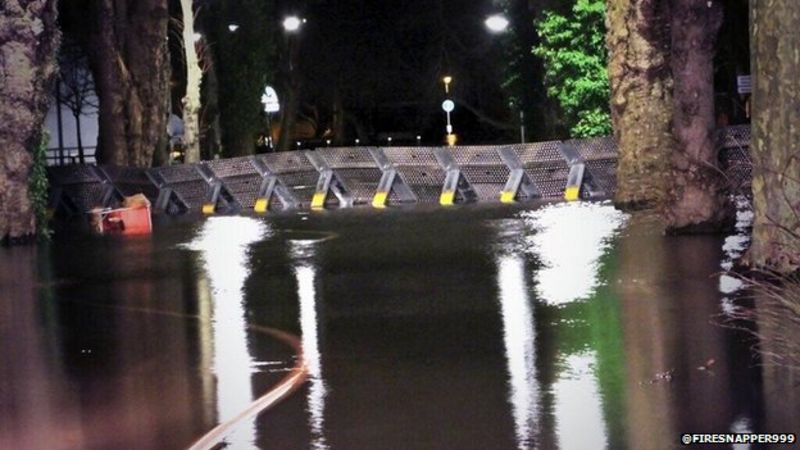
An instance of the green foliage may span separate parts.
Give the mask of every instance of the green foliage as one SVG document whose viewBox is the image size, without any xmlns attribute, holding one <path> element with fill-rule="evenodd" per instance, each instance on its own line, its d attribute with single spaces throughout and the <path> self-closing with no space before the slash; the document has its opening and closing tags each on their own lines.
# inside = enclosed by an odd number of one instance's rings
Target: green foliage
<svg viewBox="0 0 800 450">
<path fill-rule="evenodd" d="M 548 10 L 536 24 L 541 41 L 540 45 L 534 48 L 533 53 L 544 60 L 546 70 L 545 79 L 548 95 L 557 100 L 564 112 L 572 137 L 587 137 L 608 135 L 612 131 L 608 104 L 610 92 L 607 71 L 607 52 L 605 44 L 605 0 L 577 0 L 569 16 L 561 15 Z"/>
<path fill-rule="evenodd" d="M 29 180 L 29 195 L 34 213 L 36 223 L 37 237 L 41 240 L 49 240 L 51 233 L 48 225 L 47 210 L 49 184 L 46 169 L 46 153 L 49 141 L 49 135 L 45 131 L 38 146 L 33 149 L 33 165 L 31 169 Z"/>
</svg>

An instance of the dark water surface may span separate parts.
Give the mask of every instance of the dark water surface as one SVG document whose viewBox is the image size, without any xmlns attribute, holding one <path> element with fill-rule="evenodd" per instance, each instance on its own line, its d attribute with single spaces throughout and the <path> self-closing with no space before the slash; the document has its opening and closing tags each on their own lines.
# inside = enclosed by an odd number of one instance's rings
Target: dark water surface
<svg viewBox="0 0 800 450">
<path fill-rule="evenodd" d="M 300 362 L 289 344 L 263 331 L 265 326 L 295 335 L 302 345 L 309 380 L 288 398 L 252 420 L 243 420 L 225 440 L 231 449 L 680 449 L 679 435 L 686 432 L 791 432 L 800 403 L 796 381 L 778 378 L 752 361 L 750 335 L 717 325 L 735 304 L 736 281 L 718 275 L 743 238 L 663 237 L 644 224 L 635 224 L 609 206 L 572 204 L 529 211 L 501 208 L 300 214 L 264 218 L 228 217 L 159 224 L 152 237 L 132 239 L 61 234 L 48 248 L 0 248 L 0 449 L 185 449 L 220 422 L 231 420 L 284 378 Z"/>
</svg>

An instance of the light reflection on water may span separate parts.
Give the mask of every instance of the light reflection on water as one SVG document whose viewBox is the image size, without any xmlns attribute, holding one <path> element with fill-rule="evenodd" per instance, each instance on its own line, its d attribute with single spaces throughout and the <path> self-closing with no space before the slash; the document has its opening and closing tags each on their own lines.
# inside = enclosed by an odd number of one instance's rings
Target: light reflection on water
<svg viewBox="0 0 800 450">
<path fill-rule="evenodd" d="M 534 320 L 525 279 L 525 270 L 524 261 L 521 257 L 513 255 L 501 255 L 498 260 L 498 283 L 503 323 L 503 337 L 510 383 L 509 402 L 512 406 L 517 442 L 520 450 L 529 448 L 538 431 L 537 428 L 539 387 L 536 379 L 535 342 Z"/>
<path fill-rule="evenodd" d="M 313 216 L 303 225 L 294 217 L 261 222 L 245 218 L 211 218 L 199 227 L 170 226 L 156 231 L 148 245 L 90 237 L 60 250 L 56 275 L 76 282 L 53 288 L 53 301 L 39 301 L 12 284 L 11 310 L 0 305 L 0 353 L 28 360 L 27 366 L 1 365 L 0 406 L 17 402 L 22 406 L 0 412 L 0 448 L 59 448 L 42 441 L 76 442 L 76 448 L 180 448 L 224 418 L 238 413 L 272 382 L 264 369 L 287 354 L 273 350 L 246 331 L 246 320 L 300 335 L 310 376 L 307 386 L 228 438 L 229 448 L 262 449 L 436 448 L 483 449 L 679 448 L 679 432 L 763 431 L 764 415 L 754 396 L 763 388 L 749 377 L 749 343 L 708 321 L 719 310 L 720 238 L 670 237 L 644 232 L 630 224 L 623 236 L 615 234 L 623 218 L 609 206 L 574 204 L 525 213 L 471 210 L 391 216 Z M 764 373 L 772 396 L 765 403 L 777 432 L 797 423 L 797 395 L 786 394 L 794 385 Z M 0 253 L 0 266 L 14 275 L 20 261 Z M 40 306 L 64 308 L 52 313 L 44 336 Z M 0 291 L 14 279 L 30 280 L 33 275 L 1 276 Z M 64 396 L 32 401 L 34 393 L 55 391 Z M 188 242 L 197 255 L 175 250 L 176 242 Z M 76 257 L 99 262 L 93 266 L 70 264 Z M 182 314 L 160 315 L 145 312 L 150 307 Z M 672 381 L 658 380 L 657 375 L 674 369 Z M 321 241 L 329 229 L 342 238 Z M 79 352 L 90 345 L 96 350 L 90 357 Z"/>
<path fill-rule="evenodd" d="M 722 249 L 724 256 L 720 266 L 723 271 L 719 277 L 719 291 L 728 296 L 721 298 L 721 308 L 724 314 L 734 317 L 739 309 L 732 295 L 742 290 L 745 286 L 744 281 L 734 274 L 725 273 L 731 271 L 736 263 L 740 260 L 750 244 L 750 236 L 754 215 L 750 201 L 745 196 L 738 196 L 733 199 L 736 210 L 736 222 L 733 234 L 726 237 Z"/>
<path fill-rule="evenodd" d="M 546 448 L 548 439 L 555 441 L 552 445 L 566 449 L 592 449 L 605 447 L 608 441 L 596 371 L 597 356 L 594 351 L 585 349 L 591 344 L 585 341 L 570 353 L 559 355 L 561 371 L 551 385 L 545 387 L 546 393 L 541 392 L 536 370 L 537 348 L 535 328 L 536 319 L 526 280 L 525 257 L 533 256 L 541 264 L 530 276 L 536 282 L 533 301 L 541 303 L 540 308 L 562 308 L 573 302 L 590 299 L 604 281 L 600 273 L 601 259 L 609 250 L 618 231 L 625 224 L 626 216 L 609 205 L 573 203 L 550 206 L 521 214 L 522 224 L 515 221 L 502 221 L 497 224 L 497 234 L 501 244 L 497 261 L 499 292 L 504 331 L 504 340 L 509 376 L 509 402 L 512 406 L 518 445 L 519 449 Z M 580 317 L 565 315 L 556 321 L 565 328 L 586 329 L 590 325 Z M 540 430 L 539 418 L 543 413 L 554 415 L 555 430 Z M 541 405 L 541 400 L 554 403 Z M 554 433 L 555 437 L 540 436 Z"/>
<path fill-rule="evenodd" d="M 243 289 L 250 272 L 248 261 L 248 249 L 251 244 L 261 241 L 268 236 L 269 230 L 263 222 L 244 217 L 213 217 L 204 222 L 198 234 L 185 248 L 200 252 L 202 264 L 209 279 L 212 301 L 211 311 L 203 311 L 211 316 L 201 318 L 205 324 L 210 325 L 213 344 L 213 371 L 216 377 L 217 421 L 224 422 L 233 419 L 248 407 L 253 399 L 251 378 L 255 365 L 248 348 Z M 255 420 L 250 420 L 236 428 L 225 440 L 235 448 L 252 448 L 256 435 Z"/>
<path fill-rule="evenodd" d="M 563 363 L 567 368 L 559 374 L 558 379 L 552 387 L 555 399 L 556 431 L 559 442 L 558 448 L 574 450 L 592 450 L 600 448 L 607 448 L 608 442 L 606 431 L 606 423 L 601 406 L 601 398 L 598 383 L 595 374 L 595 366 L 597 362 L 597 355 L 593 350 L 566 356 Z"/>
<path fill-rule="evenodd" d="M 292 255 L 296 262 L 294 270 L 298 288 L 298 297 L 300 305 L 300 316 L 301 338 L 304 356 L 309 374 L 309 387 L 307 397 L 307 408 L 309 415 L 309 422 L 312 440 L 312 448 L 316 450 L 324 450 L 328 448 L 324 434 L 325 424 L 324 415 L 327 390 L 322 374 L 321 356 L 319 346 L 318 326 L 319 322 L 317 317 L 316 268 L 313 263 L 315 241 L 298 241 L 290 241 Z"/>
<path fill-rule="evenodd" d="M 599 260 L 610 247 L 610 240 L 618 229 L 624 224 L 626 216 L 609 205 L 590 203 L 566 203 L 549 206 L 533 211 L 522 213 L 523 221 L 536 232 L 526 238 L 527 251 L 540 259 L 542 266 L 535 274 L 537 297 L 549 304 L 559 305 L 590 297 L 599 283 Z"/>
</svg>

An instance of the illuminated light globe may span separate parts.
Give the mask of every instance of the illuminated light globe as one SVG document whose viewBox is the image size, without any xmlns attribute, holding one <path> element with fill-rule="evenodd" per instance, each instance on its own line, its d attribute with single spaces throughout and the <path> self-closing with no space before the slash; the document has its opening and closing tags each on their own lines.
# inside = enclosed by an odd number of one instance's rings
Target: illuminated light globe
<svg viewBox="0 0 800 450">
<path fill-rule="evenodd" d="M 285 18 L 282 24 L 283 28 L 288 32 L 294 32 L 298 31 L 303 22 L 304 21 L 295 16 L 290 16 Z"/>
<path fill-rule="evenodd" d="M 500 33 L 504 32 L 508 29 L 509 23 L 508 19 L 502 15 L 498 14 L 488 17 L 485 21 L 485 25 L 491 32 L 496 33 Z"/>
</svg>

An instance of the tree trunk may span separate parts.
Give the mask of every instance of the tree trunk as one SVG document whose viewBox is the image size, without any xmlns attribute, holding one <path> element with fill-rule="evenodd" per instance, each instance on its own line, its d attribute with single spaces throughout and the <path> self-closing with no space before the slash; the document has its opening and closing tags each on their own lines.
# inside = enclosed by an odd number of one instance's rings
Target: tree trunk
<svg viewBox="0 0 800 450">
<path fill-rule="evenodd" d="M 671 64 L 674 83 L 673 92 L 674 103 L 673 118 L 673 131 L 676 142 L 671 158 L 671 173 L 667 201 L 664 211 L 668 229 L 694 231 L 713 230 L 721 225 L 725 215 L 725 190 L 718 167 L 717 152 L 714 138 L 715 118 L 713 66 L 717 34 L 722 22 L 722 6 L 719 1 L 697 0 L 674 0 L 672 4 L 672 43 Z"/>
<path fill-rule="evenodd" d="M 672 112 L 672 78 L 670 68 L 670 27 L 669 0 L 609 0 L 607 7 L 607 43 L 609 51 L 609 65 L 608 70 L 611 92 L 610 106 L 615 134 L 619 144 L 618 181 L 616 204 L 629 208 L 641 208 L 657 206 L 664 201 L 666 190 L 666 180 L 669 169 L 669 157 L 675 145 L 671 130 Z"/>
<path fill-rule="evenodd" d="M 181 0 L 183 24 L 182 38 L 185 51 L 185 60 L 187 77 L 186 94 L 183 99 L 183 110 L 184 132 L 183 140 L 185 151 L 185 163 L 199 162 L 200 158 L 199 127 L 200 127 L 199 118 L 201 105 L 200 100 L 200 95 L 202 72 L 195 47 L 195 36 L 193 0 Z"/>
<path fill-rule="evenodd" d="M 220 116 L 219 105 L 219 86 L 216 69 L 214 62 L 213 54 L 208 47 L 204 47 L 201 52 L 204 70 L 201 85 L 201 112 L 200 117 L 201 129 L 200 136 L 201 158 L 209 160 L 214 158 L 214 156 L 220 154 L 221 146 Z"/>
<path fill-rule="evenodd" d="M 169 59 L 167 43 L 167 26 L 169 17 L 167 0 L 96 0 L 92 5 L 97 26 L 89 43 L 91 63 L 99 97 L 99 113 L 98 162 L 123 166 L 148 167 L 152 164 L 154 151 L 162 135 L 166 133 L 169 93 Z"/>
<path fill-rule="evenodd" d="M 281 113 L 281 120 L 278 140 L 276 148 L 277 151 L 285 151 L 292 150 L 292 136 L 293 138 L 297 118 L 299 102 L 297 86 L 289 79 L 283 96 L 284 100 Z"/>
<path fill-rule="evenodd" d="M 338 82 L 336 87 L 334 87 L 333 102 L 333 106 L 332 131 L 334 144 L 338 146 L 345 145 L 346 136 L 345 119 L 345 114 L 342 95 Z"/>
<path fill-rule="evenodd" d="M 50 102 L 51 90 L 57 67 L 55 58 L 59 43 L 60 35 L 56 21 L 57 13 L 56 0 L 5 0 L 0 5 L 0 241 L 21 239 L 33 235 L 37 229 L 32 201 L 29 195 L 29 175 L 33 162 L 32 149 L 40 144 L 43 121 Z"/>
<path fill-rule="evenodd" d="M 751 0 L 752 47 L 753 98 L 753 115 L 751 149 L 754 165 L 753 189 L 755 218 L 750 258 L 753 265 L 787 273 L 800 269 L 800 76 L 800 55 L 797 50 L 800 46 L 800 2 L 793 0 Z"/>
</svg>

